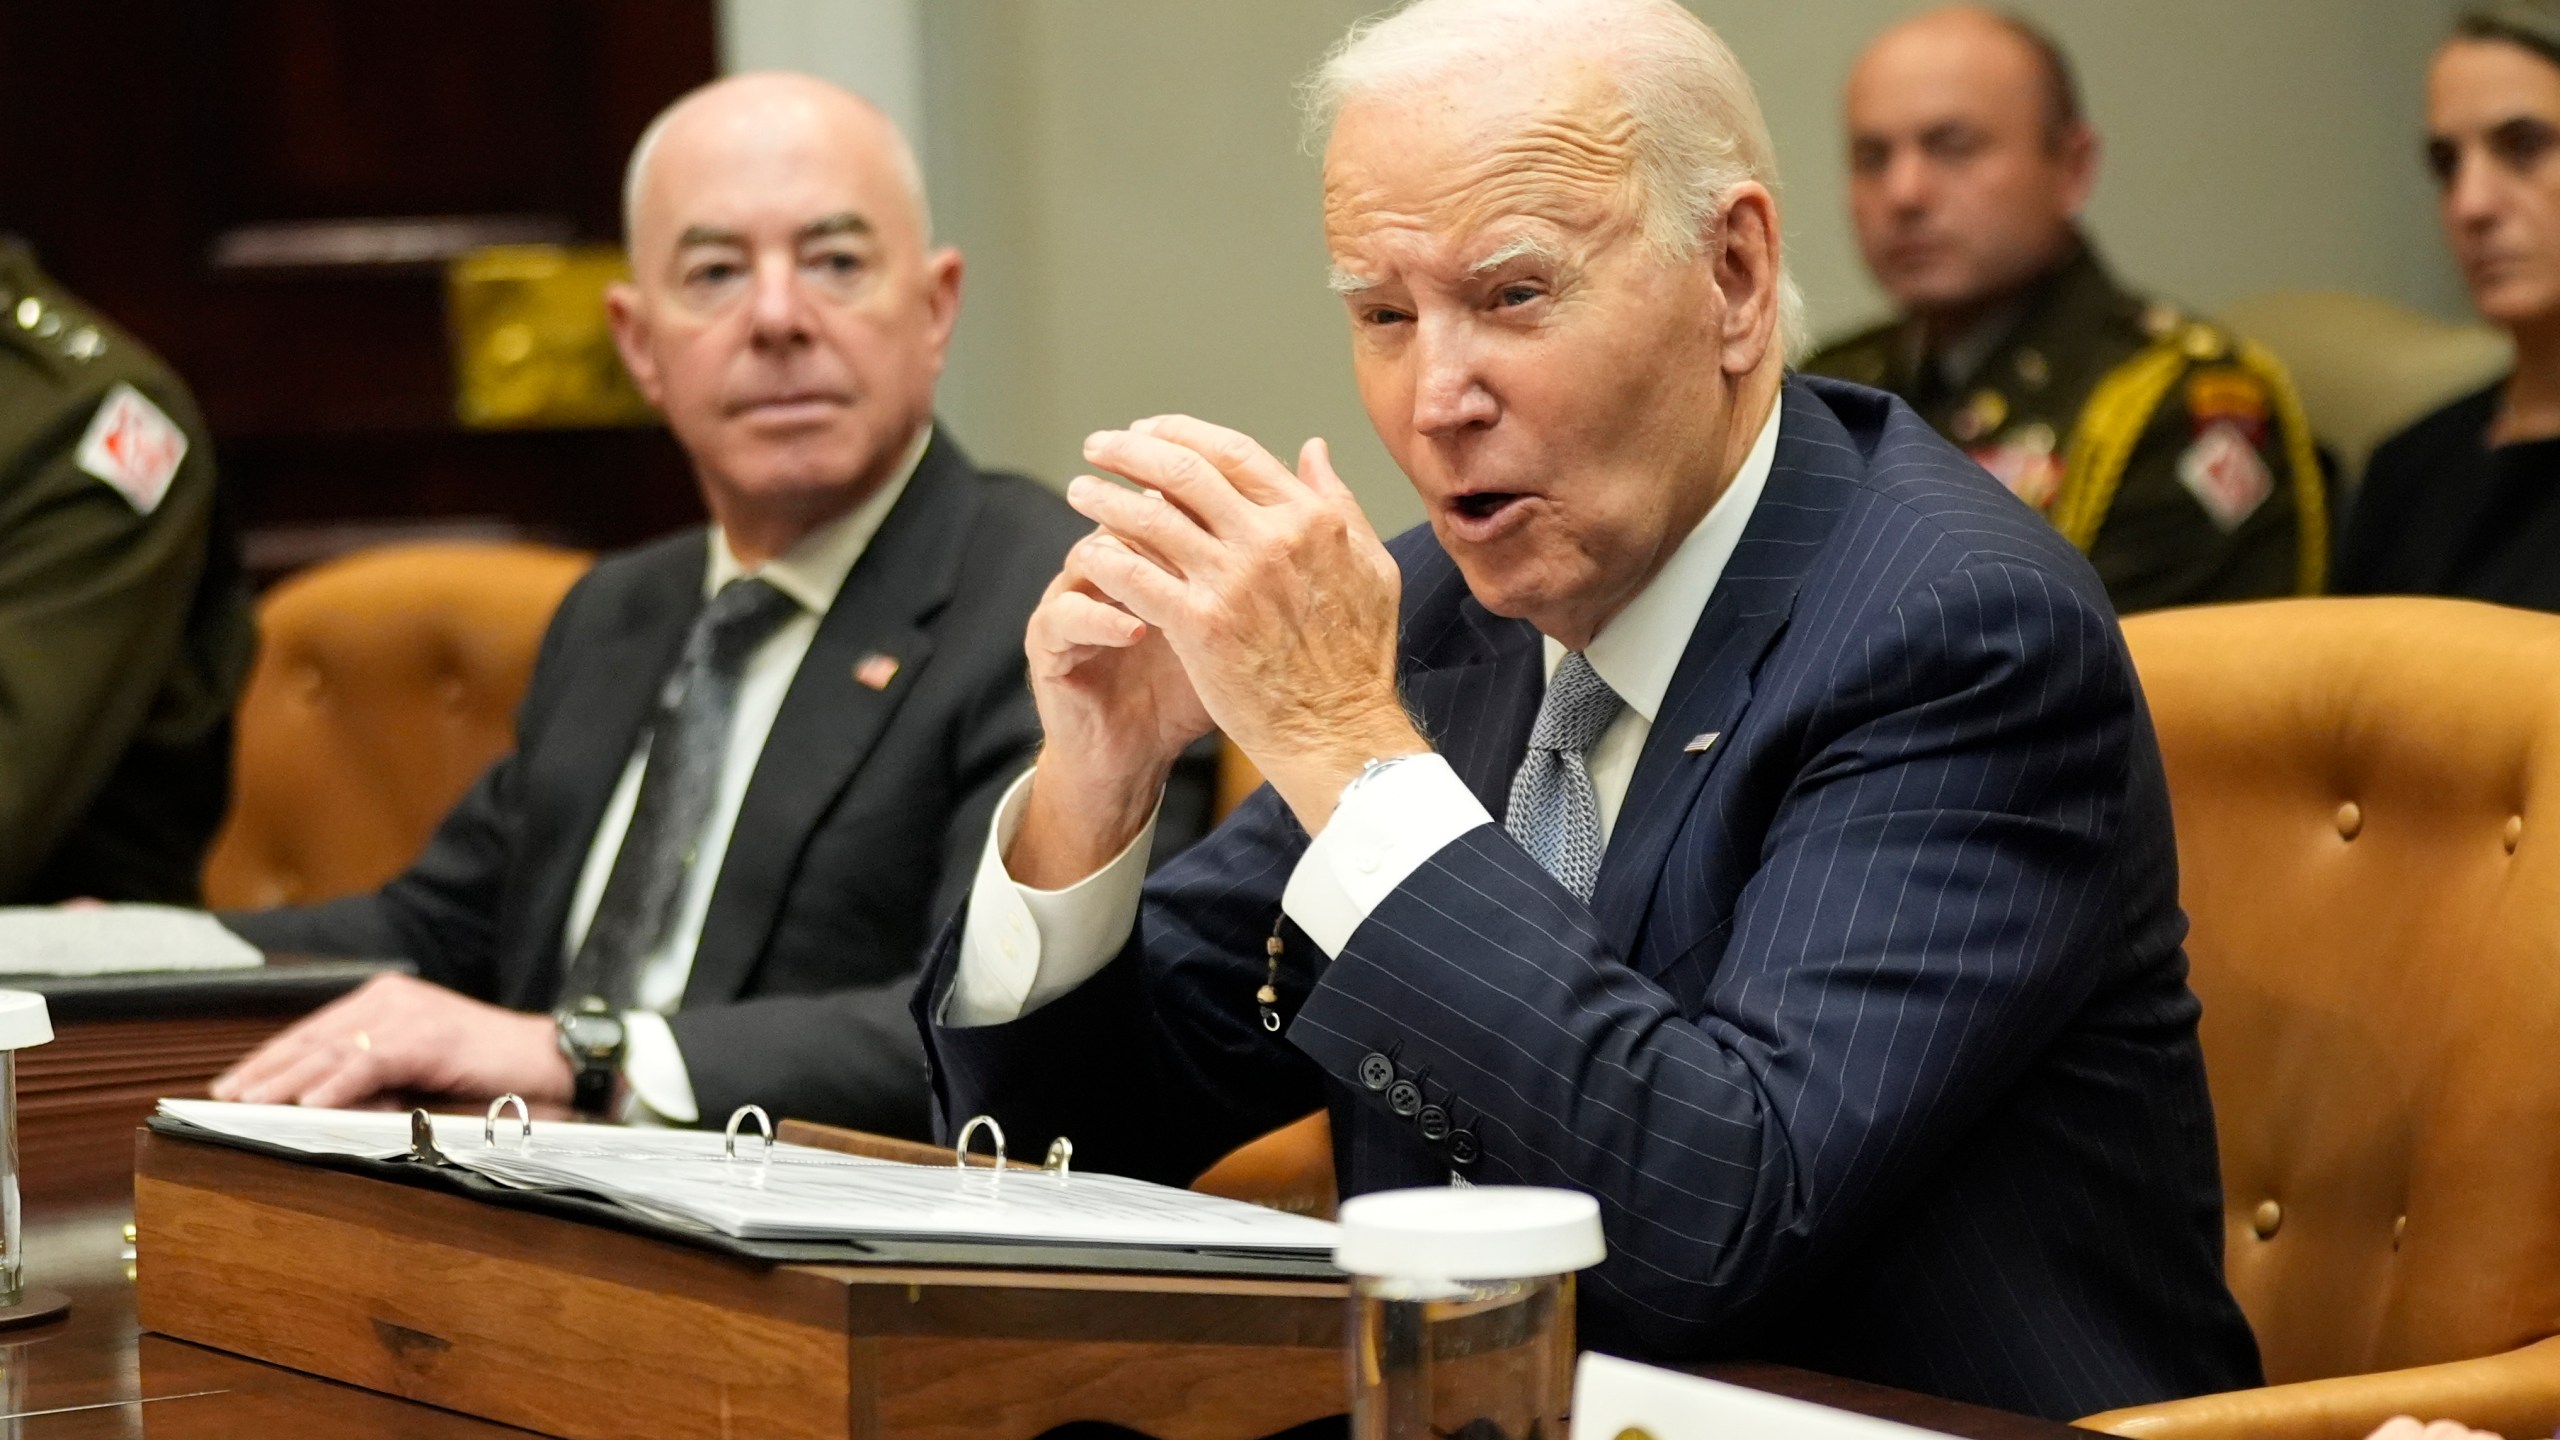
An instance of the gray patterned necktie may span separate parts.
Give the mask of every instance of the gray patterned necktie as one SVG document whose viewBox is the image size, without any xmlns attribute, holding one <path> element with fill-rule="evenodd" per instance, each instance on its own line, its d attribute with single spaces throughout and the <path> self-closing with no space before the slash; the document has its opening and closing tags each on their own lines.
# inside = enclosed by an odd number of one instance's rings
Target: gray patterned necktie
<svg viewBox="0 0 2560 1440">
<path fill-rule="evenodd" d="M 1624 705 L 1579 651 L 1567 653 L 1551 679 L 1533 728 L 1526 757 L 1511 784 L 1505 829 L 1545 869 L 1577 897 L 1587 901 L 1595 889 L 1603 847 L 1596 793 L 1586 759 Z"/>
<path fill-rule="evenodd" d="M 561 1001 L 571 1006 L 590 996 L 599 997 L 616 1013 L 631 1007 L 640 961 L 662 944 L 718 786 L 745 661 L 762 642 L 799 609 L 797 602 L 760 578 L 739 578 L 726 583 L 700 613 L 662 690 L 650 724 L 647 757 L 631 819 L 591 922 L 565 977 Z"/>
</svg>

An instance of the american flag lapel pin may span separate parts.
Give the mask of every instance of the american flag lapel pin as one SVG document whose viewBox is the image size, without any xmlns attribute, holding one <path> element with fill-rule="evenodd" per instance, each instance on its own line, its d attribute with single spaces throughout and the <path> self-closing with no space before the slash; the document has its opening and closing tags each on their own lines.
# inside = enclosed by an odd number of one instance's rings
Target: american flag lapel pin
<svg viewBox="0 0 2560 1440">
<path fill-rule="evenodd" d="M 1684 752 L 1691 754 L 1703 754 L 1710 750 L 1720 738 L 1720 732 L 1704 732 L 1693 737 L 1685 743 Z"/>
<path fill-rule="evenodd" d="M 857 662 L 852 671 L 853 677 L 860 683 L 876 691 L 884 691 L 892 682 L 900 669 L 900 662 L 896 657 L 880 652 L 871 652 Z"/>
</svg>

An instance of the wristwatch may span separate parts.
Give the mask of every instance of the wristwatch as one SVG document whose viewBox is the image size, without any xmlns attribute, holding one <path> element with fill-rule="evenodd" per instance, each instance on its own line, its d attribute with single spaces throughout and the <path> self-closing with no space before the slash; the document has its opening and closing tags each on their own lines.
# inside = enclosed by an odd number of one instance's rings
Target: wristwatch
<svg viewBox="0 0 2560 1440">
<path fill-rule="evenodd" d="M 572 1106 L 582 1117 L 607 1118 L 626 1044 L 625 1025 L 601 997 L 589 996 L 574 1007 L 562 1009 L 554 1014 L 559 1048 L 571 1065 L 573 1077 Z"/>
</svg>

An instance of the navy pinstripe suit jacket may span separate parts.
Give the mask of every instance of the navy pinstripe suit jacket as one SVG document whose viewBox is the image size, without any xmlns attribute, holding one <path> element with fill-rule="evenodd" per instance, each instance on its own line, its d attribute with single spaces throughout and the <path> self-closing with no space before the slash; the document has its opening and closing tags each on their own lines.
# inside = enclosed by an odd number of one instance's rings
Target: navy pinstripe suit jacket
<svg viewBox="0 0 2560 1440">
<path fill-rule="evenodd" d="M 2216 1144 L 2185 969 L 2166 784 L 2130 661 L 2094 573 L 2049 526 L 1882 393 L 1800 378 L 1787 383 L 1779 449 L 1762 499 L 1687 648 L 1630 786 L 1591 903 L 1577 901 L 1491 825 L 1455 840 L 1381 904 L 1334 961 L 1286 926 L 1281 1035 L 1265 1034 L 1254 1001 L 1283 885 L 1307 838 L 1268 787 L 1150 883 L 1136 934 L 1105 972 L 1009 1025 L 926 1029 L 944 1119 L 991 1112 L 1029 1154 L 1068 1133 L 1080 1164 L 1182 1183 L 1235 1143 L 1328 1105 L 1344 1192 L 1470 1179 L 1579 1188 L 1600 1198 L 1611 1255 L 1582 1286 L 1585 1343 L 1650 1358 L 1763 1357 L 2055 1418 L 2259 1381 L 2254 1341 L 2223 1280 Z M 1480 607 L 1427 530 L 1402 536 L 1404 692 L 1440 751 L 1497 817 L 1543 691 L 1539 636 Z M 958 948 L 947 934 L 918 1005 L 939 1004 Z"/>
</svg>

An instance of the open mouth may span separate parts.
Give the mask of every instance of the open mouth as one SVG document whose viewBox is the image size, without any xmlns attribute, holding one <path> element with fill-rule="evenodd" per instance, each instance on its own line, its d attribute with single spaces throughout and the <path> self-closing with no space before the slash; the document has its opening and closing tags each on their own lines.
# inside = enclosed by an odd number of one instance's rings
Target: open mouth
<svg viewBox="0 0 2560 1440">
<path fill-rule="evenodd" d="M 1456 497 L 1453 503 L 1455 509 L 1465 518 L 1475 521 L 1489 520 L 1522 498 L 1517 492 L 1472 492 Z"/>
</svg>

